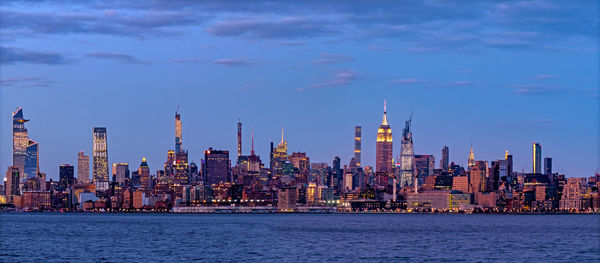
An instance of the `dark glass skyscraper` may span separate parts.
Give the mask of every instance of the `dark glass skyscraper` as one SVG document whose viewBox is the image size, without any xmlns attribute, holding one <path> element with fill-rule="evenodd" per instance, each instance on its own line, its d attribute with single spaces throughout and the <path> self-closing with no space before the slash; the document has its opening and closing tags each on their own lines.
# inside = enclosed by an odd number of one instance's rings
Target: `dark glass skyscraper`
<svg viewBox="0 0 600 263">
<path fill-rule="evenodd" d="M 25 166 L 24 168 L 25 178 L 33 178 L 37 176 L 39 171 L 39 151 L 38 144 L 36 141 L 29 139 L 28 142 L 26 153 Z"/>
<path fill-rule="evenodd" d="M 551 173 L 552 175 L 552 158 L 548 157 L 544 158 L 544 174 L 550 175 Z"/>
<path fill-rule="evenodd" d="M 230 170 L 231 164 L 229 158 L 229 151 L 214 150 L 210 147 L 209 150 L 205 151 L 205 160 L 203 170 L 204 177 L 207 185 L 219 184 L 220 183 L 231 182 L 230 174 L 231 174 Z"/>
<path fill-rule="evenodd" d="M 69 186 L 75 184 L 74 167 L 68 164 L 61 164 L 59 168 L 59 186 L 60 190 L 66 190 Z"/>
</svg>

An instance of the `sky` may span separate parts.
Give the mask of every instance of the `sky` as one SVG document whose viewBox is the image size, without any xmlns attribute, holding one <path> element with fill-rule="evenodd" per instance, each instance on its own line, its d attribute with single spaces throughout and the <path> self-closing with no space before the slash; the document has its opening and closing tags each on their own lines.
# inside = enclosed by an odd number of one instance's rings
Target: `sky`
<svg viewBox="0 0 600 263">
<path fill-rule="evenodd" d="M 168 150 L 174 149 L 174 113 L 179 106 L 183 124 L 183 147 L 189 151 L 189 159 L 199 164 L 207 147 L 228 150 L 233 160 L 236 149 L 236 124 L 239 118 L 243 124 L 243 152 L 249 154 L 251 133 L 255 134 L 255 151 L 268 166 L 269 142 L 280 142 L 282 125 L 289 152 L 307 152 L 312 162 L 331 162 L 336 155 L 347 165 L 353 153 L 354 126 L 363 126 L 362 165 L 374 165 L 376 132 L 382 120 L 383 101 L 387 100 L 388 119 L 394 135 L 394 156 L 399 155 L 402 127 L 413 111 L 412 128 L 415 154 L 435 154 L 437 168 L 443 145 L 450 147 L 450 160 L 465 166 L 471 144 L 477 160 L 491 161 L 504 158 L 505 150 L 514 155 L 515 171 L 531 172 L 532 167 L 532 141 L 541 143 L 543 157 L 552 157 L 554 171 L 572 177 L 589 177 L 600 168 L 599 117 L 599 7 L 597 1 L 302 1 L 44 1 L 36 2 L 7 0 L 0 3 L 0 165 L 4 169 L 12 164 L 11 113 L 18 107 L 23 107 L 30 137 L 40 144 L 40 170 L 56 181 L 60 163 L 76 165 L 77 153 L 82 150 L 91 155 L 93 126 L 107 127 L 109 163 L 126 162 L 135 170 L 145 156 L 152 171 L 162 169 Z"/>
</svg>

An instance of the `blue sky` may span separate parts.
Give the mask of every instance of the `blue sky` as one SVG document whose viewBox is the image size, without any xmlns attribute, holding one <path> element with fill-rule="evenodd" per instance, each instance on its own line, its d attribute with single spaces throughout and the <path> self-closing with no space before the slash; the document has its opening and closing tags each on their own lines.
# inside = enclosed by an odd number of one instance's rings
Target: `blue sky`
<svg viewBox="0 0 600 263">
<path fill-rule="evenodd" d="M 11 113 L 16 107 L 23 106 L 30 137 L 40 142 L 40 169 L 56 180 L 60 163 L 76 164 L 77 151 L 92 152 L 92 126 L 107 126 L 110 162 L 128 162 L 134 170 L 145 156 L 153 172 L 162 167 L 168 150 L 174 148 L 174 112 L 179 104 L 183 123 L 183 144 L 197 164 L 208 147 L 230 150 L 235 155 L 237 118 L 244 123 L 244 152 L 250 152 L 250 131 L 255 130 L 255 149 L 268 164 L 269 141 L 278 142 L 283 124 L 290 151 L 307 152 L 313 162 L 330 162 L 338 154 L 346 165 L 353 154 L 353 126 L 363 125 L 363 164 L 374 165 L 376 130 L 382 119 L 383 100 L 387 99 L 389 121 L 395 136 L 394 157 L 400 152 L 400 136 L 403 124 L 413 110 L 413 134 L 416 154 L 434 154 L 438 166 L 442 145 L 449 145 L 451 160 L 464 166 L 471 143 L 477 159 L 490 161 L 503 158 L 505 149 L 514 154 L 516 171 L 531 171 L 531 142 L 541 142 L 543 155 L 554 158 L 554 170 L 569 176 L 591 176 L 599 168 L 598 1 L 557 2 L 553 1 L 326 1 L 305 1 L 301 4 L 277 1 L 54 1 L 31 3 L 27 1 L 3 1 L 0 5 L 0 54 L 1 116 L 0 165 L 5 168 L 11 164 Z"/>
</svg>

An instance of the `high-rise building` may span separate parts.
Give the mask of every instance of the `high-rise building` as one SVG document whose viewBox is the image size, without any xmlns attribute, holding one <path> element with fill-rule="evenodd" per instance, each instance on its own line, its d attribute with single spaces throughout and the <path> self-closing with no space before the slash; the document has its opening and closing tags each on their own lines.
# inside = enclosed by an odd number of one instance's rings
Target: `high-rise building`
<svg viewBox="0 0 600 263">
<path fill-rule="evenodd" d="M 108 156 L 107 141 L 107 132 L 105 127 L 94 127 L 93 130 L 93 182 L 99 185 L 98 183 L 102 182 L 101 185 L 104 186 L 105 182 L 109 182 L 110 178 L 109 177 Z"/>
<path fill-rule="evenodd" d="M 175 153 L 179 153 L 181 151 L 182 139 L 182 124 L 180 116 L 180 115 L 177 110 L 175 114 Z"/>
<path fill-rule="evenodd" d="M 89 173 L 89 156 L 85 155 L 83 151 L 82 151 L 78 153 L 78 160 L 77 165 L 78 163 L 77 172 L 77 178 L 78 182 L 83 183 L 88 183 L 90 182 Z"/>
<path fill-rule="evenodd" d="M 25 162 L 27 154 L 28 138 L 28 131 L 25 127 L 25 123 L 29 121 L 23 117 L 23 111 L 22 106 L 14 111 L 12 115 L 13 121 L 13 167 L 19 169 L 20 178 L 19 181 L 21 181 L 25 179 L 24 171 L 25 167 Z"/>
<path fill-rule="evenodd" d="M 182 148 L 182 125 L 181 118 L 180 114 L 176 110 L 175 119 L 175 140 L 176 142 L 174 156 L 175 154 L 175 160 L 172 167 L 171 171 L 174 176 L 175 183 L 182 185 L 188 184 L 190 180 L 190 174 L 188 160 L 188 152 Z M 165 167 L 165 171 L 167 171 L 167 167 Z"/>
<path fill-rule="evenodd" d="M 403 133 L 401 141 L 401 161 L 400 182 L 400 186 L 412 186 L 414 177 L 415 170 L 414 149 L 411 129 L 412 115 L 411 113 L 411 117 L 405 122 L 405 126 L 403 130 Z"/>
<path fill-rule="evenodd" d="M 470 151 L 468 158 L 468 165 L 467 170 L 470 171 L 475 164 L 475 158 L 472 145 L 471 144 Z"/>
<path fill-rule="evenodd" d="M 544 174 L 550 175 L 551 173 L 552 175 L 552 158 L 548 157 L 544 158 Z"/>
<path fill-rule="evenodd" d="M 356 165 L 360 167 L 361 165 L 361 151 L 362 127 L 360 126 L 355 126 L 354 148 L 354 159 L 356 163 Z"/>
<path fill-rule="evenodd" d="M 448 170 L 449 162 L 449 150 L 448 146 L 444 146 L 442 150 L 442 157 L 440 163 L 440 170 L 441 168 L 443 172 L 444 171 Z"/>
<path fill-rule="evenodd" d="M 138 169 L 137 174 L 139 175 L 140 181 L 141 186 L 146 189 L 150 189 L 151 184 L 150 177 L 150 172 L 149 167 L 146 161 L 146 158 L 143 158 L 141 163 Z"/>
<path fill-rule="evenodd" d="M 415 165 L 415 173 L 417 176 L 418 180 L 421 184 L 425 181 L 424 180 L 426 177 L 434 175 L 435 163 L 435 157 L 432 155 L 415 155 L 414 159 Z"/>
<path fill-rule="evenodd" d="M 20 196 L 20 189 L 19 185 L 20 179 L 20 168 L 13 166 L 9 166 L 7 172 L 6 171 L 5 184 L 5 194 L 6 198 L 9 203 L 12 203 L 14 196 Z"/>
<path fill-rule="evenodd" d="M 25 178 L 29 179 L 30 178 L 36 178 L 39 172 L 39 151 L 38 144 L 35 140 L 28 139 L 28 143 L 26 153 L 27 153 L 25 161 L 24 174 L 25 172 Z"/>
<path fill-rule="evenodd" d="M 241 121 L 238 121 L 237 126 L 237 155 L 238 157 L 242 155 L 242 125 Z"/>
<path fill-rule="evenodd" d="M 120 184 L 121 185 L 125 184 L 126 180 L 130 178 L 130 172 L 128 163 L 113 163 L 112 166 L 112 174 L 114 178 L 114 181 Z"/>
<path fill-rule="evenodd" d="M 69 186 L 73 185 L 75 181 L 74 172 L 74 166 L 72 166 L 68 164 L 61 164 L 59 168 L 59 189 L 63 191 L 67 189 L 68 189 Z"/>
<path fill-rule="evenodd" d="M 539 143 L 535 143 L 535 142 L 531 145 L 533 145 L 533 168 L 532 170 L 534 174 L 541 174 L 542 172 L 542 167 L 541 165 L 542 161 L 541 146 Z"/>
<path fill-rule="evenodd" d="M 383 173 L 390 175 L 394 174 L 393 173 L 393 149 L 392 128 L 388 125 L 387 116 L 387 112 L 386 101 L 384 101 L 384 107 L 383 120 L 381 125 L 379 126 L 377 134 L 376 151 L 376 172 Z"/>
<path fill-rule="evenodd" d="M 209 150 L 205 151 L 205 159 L 203 167 L 203 174 L 207 185 L 210 185 L 222 183 L 231 182 L 230 173 L 231 175 L 231 164 L 229 158 L 229 151 L 214 150 L 210 147 Z"/>
<path fill-rule="evenodd" d="M 272 163 L 271 170 L 272 168 L 274 174 L 277 175 L 281 175 L 282 173 L 282 164 L 288 161 L 287 145 L 287 141 L 284 140 L 284 130 L 282 126 L 281 140 L 280 142 L 272 152 Z"/>
</svg>

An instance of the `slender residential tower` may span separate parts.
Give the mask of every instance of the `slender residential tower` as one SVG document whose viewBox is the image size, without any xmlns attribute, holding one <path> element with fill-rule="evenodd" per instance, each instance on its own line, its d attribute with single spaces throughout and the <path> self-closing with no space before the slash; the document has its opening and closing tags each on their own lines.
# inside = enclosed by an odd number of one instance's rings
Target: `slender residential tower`
<svg viewBox="0 0 600 263">
<path fill-rule="evenodd" d="M 413 179 L 415 170 L 414 151 L 411 128 L 412 113 L 410 117 L 405 123 L 405 128 L 403 129 L 403 133 L 401 143 L 401 160 L 400 183 L 401 187 L 413 185 Z"/>
<path fill-rule="evenodd" d="M 362 127 L 360 126 L 355 126 L 354 149 L 354 158 L 357 166 L 361 167 L 361 137 L 362 139 L 361 133 Z"/>
<path fill-rule="evenodd" d="M 376 172 L 383 172 L 389 175 L 393 175 L 393 148 L 392 129 L 388 124 L 387 117 L 387 113 L 386 102 L 384 99 L 384 107 L 383 120 L 381 125 L 379 126 L 377 134 L 376 151 Z"/>
<path fill-rule="evenodd" d="M 238 120 L 237 127 L 237 153 L 238 159 L 242 154 L 242 125 L 241 121 Z"/>
<path fill-rule="evenodd" d="M 539 143 L 535 143 L 534 141 L 533 146 L 533 169 L 532 169 L 534 174 L 541 174 L 542 172 L 542 157 L 541 150 L 542 152 L 542 147 Z"/>
<path fill-rule="evenodd" d="M 107 145 L 107 132 L 105 127 L 94 127 L 93 130 L 93 182 L 97 184 L 99 182 L 108 182 L 109 180 L 108 152 Z"/>
<path fill-rule="evenodd" d="M 178 108 L 175 114 L 175 152 L 176 154 L 181 152 L 182 138 L 182 124 L 181 120 L 180 115 L 178 112 Z"/>
</svg>

